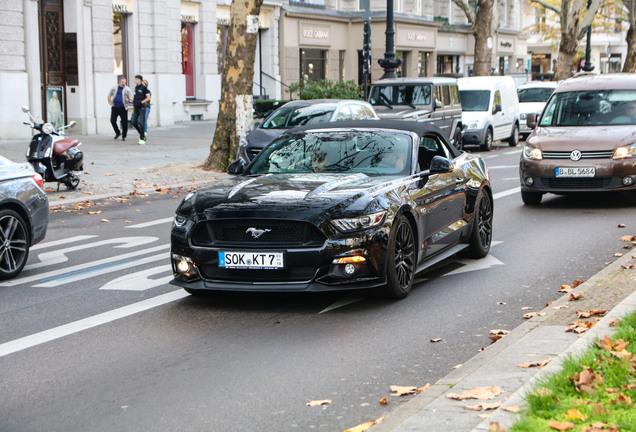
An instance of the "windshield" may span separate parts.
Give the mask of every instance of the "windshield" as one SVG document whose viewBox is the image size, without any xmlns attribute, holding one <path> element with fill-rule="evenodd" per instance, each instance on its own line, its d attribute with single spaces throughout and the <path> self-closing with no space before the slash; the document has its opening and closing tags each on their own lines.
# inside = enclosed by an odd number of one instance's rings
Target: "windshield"
<svg viewBox="0 0 636 432">
<path fill-rule="evenodd" d="M 587 90 L 572 92 L 556 93 L 549 101 L 540 122 L 540 126 L 594 126 L 617 125 L 636 125 L 636 90 Z"/>
<path fill-rule="evenodd" d="M 246 174 L 289 173 L 362 173 L 370 175 L 410 175 L 412 140 L 411 135 L 392 132 L 348 131 L 310 132 L 281 137 L 258 154 Z"/>
<path fill-rule="evenodd" d="M 518 90 L 519 103 L 545 102 L 548 100 L 555 88 L 548 88 L 532 87 Z"/>
<path fill-rule="evenodd" d="M 334 106 L 325 106 L 325 104 L 317 104 L 312 106 L 300 107 L 282 107 L 277 110 L 262 124 L 261 128 L 268 129 L 288 129 L 296 126 L 319 123 L 323 123 L 329 121 L 331 115 L 335 108 Z"/>
<path fill-rule="evenodd" d="M 371 96 L 370 101 L 372 105 L 431 105 L 431 86 L 418 84 L 406 84 L 404 85 L 374 85 L 371 91 Z"/>
<path fill-rule="evenodd" d="M 462 108 L 463 111 L 488 111 L 490 99 L 490 90 L 460 90 L 460 96 Z"/>
</svg>

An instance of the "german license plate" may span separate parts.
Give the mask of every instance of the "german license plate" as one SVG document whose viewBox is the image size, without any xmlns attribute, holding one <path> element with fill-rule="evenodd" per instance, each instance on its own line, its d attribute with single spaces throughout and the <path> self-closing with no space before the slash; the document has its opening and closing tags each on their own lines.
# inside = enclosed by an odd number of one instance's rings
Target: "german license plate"
<svg viewBox="0 0 636 432">
<path fill-rule="evenodd" d="M 557 177 L 595 177 L 595 167 L 571 167 L 563 168 L 557 167 L 555 171 Z"/>
<path fill-rule="evenodd" d="M 219 267 L 229 269 L 284 269 L 284 256 L 283 252 L 256 252 L 234 251 L 219 251 Z"/>
</svg>

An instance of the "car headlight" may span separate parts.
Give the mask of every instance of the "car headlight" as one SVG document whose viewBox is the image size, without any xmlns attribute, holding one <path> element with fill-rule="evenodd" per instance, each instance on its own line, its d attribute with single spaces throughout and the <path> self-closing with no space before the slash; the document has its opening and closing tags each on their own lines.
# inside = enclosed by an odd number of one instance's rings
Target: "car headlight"
<svg viewBox="0 0 636 432">
<path fill-rule="evenodd" d="M 179 215 L 178 214 L 174 216 L 174 225 L 177 227 L 182 227 L 187 222 L 187 218 L 185 216 Z"/>
<path fill-rule="evenodd" d="M 619 147 L 615 150 L 613 155 L 613 159 L 621 159 L 625 158 L 636 157 L 636 143 L 626 146 Z"/>
<path fill-rule="evenodd" d="M 479 122 L 477 121 L 473 121 L 468 123 L 468 129 L 479 129 Z"/>
<path fill-rule="evenodd" d="M 354 218 L 338 219 L 331 220 L 331 222 L 340 232 L 350 232 L 367 229 L 373 227 L 380 225 L 383 221 L 386 213 L 386 211 L 380 212 Z"/>
<path fill-rule="evenodd" d="M 525 113 L 521 113 L 520 115 L 520 119 L 522 120 L 526 120 L 527 114 Z"/>
<path fill-rule="evenodd" d="M 50 134 L 54 132 L 54 128 L 52 124 L 48 123 L 46 123 L 42 125 L 42 132 L 47 133 L 45 134 Z"/>
<path fill-rule="evenodd" d="M 528 144 L 525 144 L 523 150 L 523 154 L 526 159 L 538 160 L 542 160 L 542 151 L 539 149 L 532 146 Z"/>
</svg>

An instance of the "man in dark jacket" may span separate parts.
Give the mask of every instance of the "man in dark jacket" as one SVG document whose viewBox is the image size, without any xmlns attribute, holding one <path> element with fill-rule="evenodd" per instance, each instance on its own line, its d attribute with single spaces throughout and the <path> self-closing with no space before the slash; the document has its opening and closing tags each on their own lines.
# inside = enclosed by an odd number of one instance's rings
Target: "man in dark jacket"
<svg viewBox="0 0 636 432">
<path fill-rule="evenodd" d="M 147 87 L 143 83 L 143 77 L 140 75 L 136 75 L 135 80 L 136 86 L 134 92 L 133 106 L 134 110 L 131 120 L 133 125 L 140 135 L 139 144 L 141 145 L 145 145 L 145 109 L 151 98 L 151 94 Z"/>
</svg>

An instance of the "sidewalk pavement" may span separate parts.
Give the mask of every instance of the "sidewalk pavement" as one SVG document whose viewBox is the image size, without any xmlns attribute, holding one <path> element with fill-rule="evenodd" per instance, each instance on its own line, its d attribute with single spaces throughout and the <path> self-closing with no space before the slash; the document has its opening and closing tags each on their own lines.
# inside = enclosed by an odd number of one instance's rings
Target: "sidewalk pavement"
<svg viewBox="0 0 636 432">
<path fill-rule="evenodd" d="M 608 323 L 636 309 L 636 248 L 630 250 L 622 249 L 623 255 L 587 281 L 575 288 L 574 293 L 584 293 L 584 298 L 570 302 L 566 294 L 540 312 L 545 316 L 537 315 L 522 324 L 421 393 L 402 405 L 373 427 L 372 432 L 398 432 L 415 431 L 438 432 L 487 432 L 492 421 L 508 429 L 519 414 L 512 414 L 502 409 L 513 405 L 523 406 L 522 396 L 533 390 L 533 384 L 549 373 L 560 370 L 560 364 L 567 356 L 585 351 L 596 338 L 613 332 Z M 45 183 L 51 206 L 61 205 L 125 195 L 139 191 L 150 193 L 158 189 L 205 184 L 222 178 L 228 174 L 201 170 L 200 166 L 209 153 L 215 123 L 207 121 L 181 123 L 168 127 L 150 129 L 145 146 L 137 145 L 137 133 L 130 129 L 127 141 L 113 140 L 114 133 L 106 135 L 77 136 L 70 132 L 69 136 L 81 140 L 84 154 L 84 173 L 80 174 L 81 182 L 77 190 L 69 192 L 63 184 L 57 192 L 55 183 Z M 503 407 L 492 411 L 477 412 L 465 409 L 465 405 L 477 405 L 480 401 L 458 401 L 445 397 L 449 393 L 459 393 L 463 390 L 499 385 L 506 392 L 489 402 L 502 401 Z M 564 330 L 579 319 L 574 312 L 603 309 L 609 312 L 592 328 L 581 335 Z M 26 140 L 2 140 L 0 144 L 0 154 L 16 162 L 25 162 Z M 554 359 L 541 369 L 517 367 L 520 363 Z M 629 226 L 623 230 L 617 229 L 617 239 L 625 235 L 635 235 L 634 227 Z"/>
</svg>

